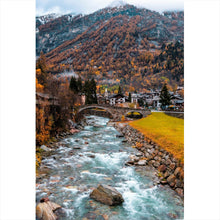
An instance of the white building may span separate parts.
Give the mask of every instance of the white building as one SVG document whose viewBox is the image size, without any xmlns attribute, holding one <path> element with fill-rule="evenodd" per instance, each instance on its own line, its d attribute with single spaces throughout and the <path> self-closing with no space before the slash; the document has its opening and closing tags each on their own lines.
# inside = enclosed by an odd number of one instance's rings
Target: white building
<svg viewBox="0 0 220 220">
<path fill-rule="evenodd" d="M 114 95 L 109 98 L 109 104 L 112 105 L 120 104 L 125 103 L 125 96 L 120 94 L 116 94 L 118 95 Z"/>
</svg>

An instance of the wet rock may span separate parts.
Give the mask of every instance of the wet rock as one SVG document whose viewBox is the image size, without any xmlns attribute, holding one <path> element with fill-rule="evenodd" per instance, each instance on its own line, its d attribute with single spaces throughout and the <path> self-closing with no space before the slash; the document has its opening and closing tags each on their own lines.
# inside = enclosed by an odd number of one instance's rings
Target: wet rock
<svg viewBox="0 0 220 220">
<path fill-rule="evenodd" d="M 174 170 L 176 166 L 175 163 L 171 163 L 169 167 L 170 167 L 171 170 Z"/>
<path fill-rule="evenodd" d="M 163 175 L 164 178 L 167 178 L 169 175 L 168 171 L 167 173 L 166 171 Z"/>
<path fill-rule="evenodd" d="M 132 161 L 137 162 L 139 161 L 139 157 L 135 156 L 136 155 L 131 155 L 130 158 Z"/>
<path fill-rule="evenodd" d="M 80 149 L 82 148 L 78 146 L 74 146 L 73 150 L 74 149 Z"/>
<path fill-rule="evenodd" d="M 89 212 L 84 216 L 83 220 L 84 220 L 95 219 L 93 220 L 97 219 L 97 215 L 93 212 Z"/>
<path fill-rule="evenodd" d="M 75 152 L 72 150 L 68 152 L 68 155 L 72 156 L 72 154 L 73 156 Z"/>
<path fill-rule="evenodd" d="M 129 161 L 125 163 L 126 166 L 130 166 L 134 165 L 134 161 Z"/>
<path fill-rule="evenodd" d="M 40 148 L 45 151 L 47 152 L 52 150 L 51 149 L 44 145 L 43 144 Z"/>
<path fill-rule="evenodd" d="M 157 154 L 161 157 L 163 156 L 163 153 L 161 151 Z"/>
<path fill-rule="evenodd" d="M 150 165 L 153 165 L 155 162 L 155 160 L 151 160 L 147 163 Z"/>
<path fill-rule="evenodd" d="M 175 185 L 175 182 L 176 178 L 174 174 L 170 175 L 167 179 L 168 184 L 172 187 L 176 186 Z"/>
<path fill-rule="evenodd" d="M 170 218 L 175 219 L 177 218 L 177 215 L 173 213 L 169 213 L 167 214 Z"/>
<path fill-rule="evenodd" d="M 85 142 L 85 144 L 89 144 L 89 142 Z"/>
<path fill-rule="evenodd" d="M 181 173 L 182 169 L 181 167 L 177 167 L 175 170 L 174 175 L 178 177 L 176 178 L 179 178 Z"/>
<path fill-rule="evenodd" d="M 138 151 L 135 155 L 138 157 L 144 156 L 143 155 L 143 153 L 139 152 Z"/>
<path fill-rule="evenodd" d="M 166 163 L 165 161 L 165 165 L 169 166 L 172 162 L 170 159 L 167 159 Z"/>
<path fill-rule="evenodd" d="M 57 160 L 61 158 L 59 157 L 61 156 L 55 155 L 54 154 L 53 159 Z"/>
<path fill-rule="evenodd" d="M 159 157 L 160 156 L 155 156 L 154 159 L 155 160 L 157 161 Z"/>
<path fill-rule="evenodd" d="M 183 188 L 184 185 L 182 180 L 176 179 L 176 182 L 175 187 L 178 188 Z"/>
<path fill-rule="evenodd" d="M 145 154 L 146 159 L 147 157 L 148 159 L 150 155 L 147 151 Z"/>
<path fill-rule="evenodd" d="M 123 143 L 126 143 L 128 141 L 126 140 L 122 140 Z"/>
<path fill-rule="evenodd" d="M 141 166 L 145 166 L 147 162 L 146 160 L 139 160 L 137 163 L 137 165 Z"/>
<path fill-rule="evenodd" d="M 107 205 L 119 205 L 124 202 L 124 200 L 122 196 L 117 190 L 110 186 L 106 185 L 100 185 L 95 189 L 94 189 L 90 195 L 91 198 L 95 199 L 95 200 Z"/>
<path fill-rule="evenodd" d="M 57 219 L 61 219 L 67 217 L 67 213 L 65 212 L 63 208 L 58 208 L 60 209 L 56 209 L 54 212 L 54 214 L 59 218 Z"/>
<path fill-rule="evenodd" d="M 59 217 L 54 213 L 56 210 L 63 208 L 61 206 L 57 204 L 50 201 L 49 200 L 48 198 L 43 198 L 37 206 L 36 209 L 36 217 L 41 220 L 55 220 Z"/>
<path fill-rule="evenodd" d="M 155 161 L 153 164 L 154 167 L 157 168 L 161 165 L 160 164 L 158 161 Z"/>
<path fill-rule="evenodd" d="M 93 158 L 95 158 L 95 155 L 88 155 L 88 157 Z"/>
<path fill-rule="evenodd" d="M 163 185 L 167 184 L 167 181 L 163 179 L 159 182 Z"/>
<path fill-rule="evenodd" d="M 160 165 L 158 169 L 160 172 L 165 172 L 167 168 L 165 165 Z"/>
<path fill-rule="evenodd" d="M 116 137 L 121 138 L 123 138 L 125 136 L 121 134 L 117 135 L 116 136 Z"/>
<path fill-rule="evenodd" d="M 161 164 L 165 164 L 165 159 L 161 159 L 161 163 L 160 161 Z"/>
<path fill-rule="evenodd" d="M 95 124 L 94 123 L 93 127 L 98 128 L 102 128 L 104 126 Z"/>
<path fill-rule="evenodd" d="M 168 156 L 167 154 L 162 157 L 166 160 L 170 159 L 169 158 L 169 154 Z"/>
<path fill-rule="evenodd" d="M 179 188 L 176 188 L 175 190 L 182 198 L 184 196 L 184 192 L 183 189 Z"/>
</svg>

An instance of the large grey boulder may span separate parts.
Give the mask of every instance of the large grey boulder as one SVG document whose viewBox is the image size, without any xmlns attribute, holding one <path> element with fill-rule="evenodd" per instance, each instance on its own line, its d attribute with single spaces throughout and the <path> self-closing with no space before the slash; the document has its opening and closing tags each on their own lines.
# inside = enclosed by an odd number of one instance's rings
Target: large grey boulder
<svg viewBox="0 0 220 220">
<path fill-rule="evenodd" d="M 110 186 L 106 185 L 100 185 L 95 189 L 94 189 L 90 195 L 90 197 L 104 204 L 113 206 L 114 205 L 119 205 L 124 202 L 124 200 L 122 196 L 117 190 Z"/>
<path fill-rule="evenodd" d="M 37 219 L 42 220 L 54 220 L 58 219 L 58 218 L 54 212 L 57 210 L 62 208 L 61 206 L 57 204 L 50 201 L 49 200 L 48 198 L 41 199 L 41 202 L 37 205 L 36 210 L 36 215 Z"/>
</svg>

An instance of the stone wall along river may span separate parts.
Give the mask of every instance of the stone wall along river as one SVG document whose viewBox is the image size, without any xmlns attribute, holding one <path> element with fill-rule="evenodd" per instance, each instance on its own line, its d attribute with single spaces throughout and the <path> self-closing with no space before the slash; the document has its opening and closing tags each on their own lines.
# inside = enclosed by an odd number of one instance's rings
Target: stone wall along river
<svg viewBox="0 0 220 220">
<path fill-rule="evenodd" d="M 134 219 L 138 220 L 169 219 L 183 219 L 183 201 L 178 194 L 167 186 L 154 186 L 155 176 L 155 172 L 154 168 L 146 166 L 135 167 L 125 166 L 125 164 L 129 159 L 129 155 L 134 155 L 139 152 L 135 149 L 131 148 L 129 144 L 125 143 L 122 138 L 117 137 L 119 134 L 115 128 L 107 124 L 110 119 L 94 116 L 87 117 L 88 125 L 83 130 L 78 133 L 63 139 L 59 142 L 49 156 L 43 158 L 39 171 L 39 175 L 36 182 L 36 196 L 37 204 L 42 197 L 47 197 L 52 201 L 62 206 L 64 212 L 60 219 L 66 220 L 79 219 L 90 219 L 129 220 Z M 122 195 L 125 201 L 119 206 L 108 206 L 95 201 L 89 197 L 90 192 L 100 184 L 110 185 L 118 190 Z"/>
</svg>

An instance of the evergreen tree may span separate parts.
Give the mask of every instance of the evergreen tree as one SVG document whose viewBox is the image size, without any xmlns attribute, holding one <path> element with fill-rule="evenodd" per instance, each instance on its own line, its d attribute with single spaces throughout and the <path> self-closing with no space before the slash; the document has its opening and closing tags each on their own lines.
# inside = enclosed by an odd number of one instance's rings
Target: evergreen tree
<svg viewBox="0 0 220 220">
<path fill-rule="evenodd" d="M 96 83 L 94 79 L 94 78 L 90 81 L 91 80 L 86 80 L 84 85 L 84 89 L 83 89 L 85 93 L 86 99 L 85 104 L 97 104 L 96 88 Z"/>
<path fill-rule="evenodd" d="M 139 106 L 142 106 L 140 107 L 144 106 L 144 102 L 143 99 L 138 99 L 138 102 Z"/>
<path fill-rule="evenodd" d="M 74 93 L 78 93 L 78 87 L 77 82 L 75 78 L 76 77 L 71 77 L 70 83 L 69 87 L 71 91 L 72 90 Z"/>
<path fill-rule="evenodd" d="M 161 91 L 160 96 L 160 101 L 159 101 L 161 104 L 162 108 L 165 108 L 166 106 L 171 104 L 171 97 L 167 88 L 167 86 L 165 83 Z"/>
<path fill-rule="evenodd" d="M 78 90 L 81 94 L 83 88 L 82 83 L 81 77 L 79 77 L 77 83 Z"/>
<path fill-rule="evenodd" d="M 96 104 L 97 104 L 97 100 L 96 89 L 96 83 L 93 77 L 91 81 L 91 86 L 92 98 L 92 102 Z"/>
<path fill-rule="evenodd" d="M 129 91 L 129 96 L 128 99 L 130 103 L 131 101 L 131 93 Z"/>
<path fill-rule="evenodd" d="M 120 86 L 119 86 L 118 90 L 118 94 L 122 94 L 122 90 Z"/>
</svg>

